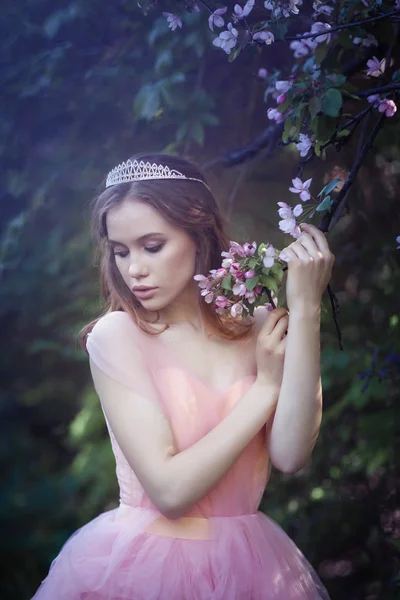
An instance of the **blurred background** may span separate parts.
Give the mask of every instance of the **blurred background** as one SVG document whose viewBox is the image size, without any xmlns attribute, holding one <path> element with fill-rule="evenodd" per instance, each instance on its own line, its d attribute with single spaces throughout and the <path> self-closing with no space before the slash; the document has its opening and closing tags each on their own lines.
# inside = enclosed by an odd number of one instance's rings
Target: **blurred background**
<svg viewBox="0 0 400 600">
<path fill-rule="evenodd" d="M 290 201 L 289 188 L 300 158 L 294 145 L 272 144 L 252 152 L 252 144 L 270 124 L 266 117 L 265 86 L 258 69 L 284 71 L 293 54 L 283 45 L 264 52 L 243 52 L 234 63 L 211 45 L 215 36 L 197 11 L 186 14 L 185 28 L 171 33 L 161 11 L 144 14 L 135 1 L 61 0 L 3 0 L 0 15 L 1 80 L 0 321 L 1 331 L 0 444 L 1 476 L 0 507 L 0 600 L 29 600 L 66 539 L 88 520 L 118 504 L 115 465 L 98 399 L 94 392 L 87 357 L 76 342 L 79 329 L 103 310 L 89 229 L 89 203 L 110 169 L 138 150 L 182 153 L 202 165 L 220 206 L 230 221 L 230 238 L 239 241 L 269 241 L 281 248 L 291 242 L 278 229 L 277 201 Z M 340 350 L 327 299 L 322 326 L 322 365 L 325 409 L 321 433 L 309 467 L 291 476 L 274 471 L 260 508 L 279 522 L 315 567 L 334 600 L 388 600 L 399 598 L 400 532 L 399 446 L 400 426 L 399 255 L 394 239 L 400 234 L 399 203 L 400 165 L 399 120 L 395 117 L 383 128 L 365 159 L 353 185 L 347 209 L 327 237 L 336 256 L 332 286 L 340 302 L 344 351 Z M 357 138 L 342 148 L 308 164 L 306 176 L 321 188 L 330 178 L 346 179 L 357 148 Z"/>
</svg>

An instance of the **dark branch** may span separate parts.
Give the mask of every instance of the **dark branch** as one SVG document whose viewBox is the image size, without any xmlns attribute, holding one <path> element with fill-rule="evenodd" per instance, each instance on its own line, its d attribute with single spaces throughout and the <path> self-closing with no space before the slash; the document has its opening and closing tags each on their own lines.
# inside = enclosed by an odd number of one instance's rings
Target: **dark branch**
<svg viewBox="0 0 400 600">
<path fill-rule="evenodd" d="M 347 29 L 368 23 L 388 18 L 398 14 L 398 11 L 393 11 L 393 12 L 377 16 L 379 17 L 371 17 L 367 19 L 362 20 L 348 23 L 336 26 L 331 28 L 325 32 L 313 33 L 308 33 L 298 36 L 288 36 L 283 39 L 293 41 L 304 39 L 315 38 L 326 34 L 327 33 L 332 33 L 338 31 Z"/>
</svg>

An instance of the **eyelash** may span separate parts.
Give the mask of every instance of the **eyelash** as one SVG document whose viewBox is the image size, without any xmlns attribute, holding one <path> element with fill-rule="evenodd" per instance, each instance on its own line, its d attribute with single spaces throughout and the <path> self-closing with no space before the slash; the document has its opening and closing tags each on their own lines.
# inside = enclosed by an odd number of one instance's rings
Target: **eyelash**
<svg viewBox="0 0 400 600">
<path fill-rule="evenodd" d="M 160 245 L 152 247 L 146 248 L 144 249 L 148 252 L 152 253 L 156 253 L 160 251 L 162 249 L 163 245 L 164 244 L 160 244 Z M 127 255 L 127 253 L 118 252 L 114 252 L 114 256 L 119 256 L 122 258 L 126 257 Z"/>
</svg>

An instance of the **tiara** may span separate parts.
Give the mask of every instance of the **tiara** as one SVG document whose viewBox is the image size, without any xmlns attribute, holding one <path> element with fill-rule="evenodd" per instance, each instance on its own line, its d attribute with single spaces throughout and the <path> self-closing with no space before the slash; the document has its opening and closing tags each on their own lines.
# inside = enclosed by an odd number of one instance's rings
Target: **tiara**
<svg viewBox="0 0 400 600">
<path fill-rule="evenodd" d="M 197 178 L 188 177 L 178 171 L 165 166 L 143 161 L 138 162 L 136 159 L 132 162 L 129 158 L 126 162 L 123 162 L 111 170 L 108 174 L 106 181 L 106 188 L 121 183 L 145 180 L 172 179 L 184 179 L 201 182 L 210 190 L 209 186 L 202 180 Z"/>
</svg>

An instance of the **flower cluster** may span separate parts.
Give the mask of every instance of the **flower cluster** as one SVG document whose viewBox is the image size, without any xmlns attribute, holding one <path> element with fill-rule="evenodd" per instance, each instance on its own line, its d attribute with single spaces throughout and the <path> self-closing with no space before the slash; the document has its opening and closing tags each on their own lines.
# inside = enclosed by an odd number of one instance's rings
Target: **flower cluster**
<svg viewBox="0 0 400 600">
<path fill-rule="evenodd" d="M 393 117 L 397 110 L 397 105 L 393 100 L 385 98 L 382 99 L 379 94 L 374 94 L 369 96 L 368 96 L 367 100 L 376 108 L 377 108 L 379 112 L 384 113 L 388 117 Z"/>
<path fill-rule="evenodd" d="M 231 240 L 229 252 L 221 252 L 223 260 L 220 268 L 211 270 L 207 277 L 198 273 L 194 277 L 201 289 L 201 294 L 207 303 L 212 304 L 217 313 L 221 315 L 242 319 L 254 314 L 254 309 L 258 306 L 263 306 L 268 310 L 274 309 L 274 299 L 278 292 L 278 288 L 283 276 L 283 260 L 278 251 L 270 244 L 261 244 L 257 247 L 256 242 L 241 245 Z"/>
</svg>

